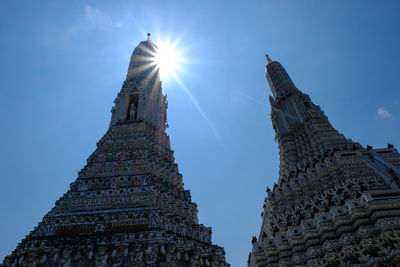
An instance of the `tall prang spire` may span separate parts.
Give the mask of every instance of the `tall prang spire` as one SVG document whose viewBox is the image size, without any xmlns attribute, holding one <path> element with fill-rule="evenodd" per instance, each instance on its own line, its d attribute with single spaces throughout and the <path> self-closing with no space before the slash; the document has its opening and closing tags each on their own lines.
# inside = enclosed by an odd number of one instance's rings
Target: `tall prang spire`
<svg viewBox="0 0 400 267">
<path fill-rule="evenodd" d="M 124 82 L 121 90 L 114 102 L 115 104 L 112 109 L 112 116 L 110 126 L 111 127 L 117 124 L 126 123 L 131 123 L 135 121 L 145 121 L 164 131 L 167 126 L 166 113 L 167 106 L 166 97 L 162 92 L 159 69 L 155 62 L 155 58 L 157 53 L 157 46 L 153 43 L 149 34 L 147 40 L 140 42 L 133 52 L 130 61 L 126 78 Z"/>
<path fill-rule="evenodd" d="M 127 76 L 112 108 L 112 117 L 109 129 L 97 144 L 96 150 L 89 157 L 85 166 L 78 172 L 78 176 L 64 195 L 56 201 L 55 206 L 44 216 L 42 221 L 26 236 L 12 253 L 4 259 L 2 266 L 102 266 L 106 267 L 117 266 L 123 267 L 136 266 L 213 266 L 227 267 L 224 248 L 212 244 L 211 239 L 212 229 L 199 223 L 197 205 L 191 199 L 190 191 L 184 188 L 182 175 L 179 171 L 166 131 L 166 100 L 163 94 L 157 66 L 153 63 L 157 48 L 149 38 L 137 46 L 132 54 Z"/>
<path fill-rule="evenodd" d="M 345 137 L 333 128 L 321 108 L 313 103 L 308 95 L 298 90 L 281 64 L 267 58 L 266 75 L 273 94 L 269 99 L 271 106 L 271 118 L 279 148 L 280 161 L 279 178 L 272 189 L 267 188 L 267 196 L 263 202 L 262 223 L 258 237 L 252 237 L 252 250 L 248 262 L 250 267 L 281 266 L 396 266 L 400 261 L 400 154 L 390 143 L 387 148 L 374 149 L 369 146 L 365 148 Z"/>
<path fill-rule="evenodd" d="M 322 110 L 318 106 L 313 103 L 308 95 L 298 90 L 282 65 L 276 61 L 269 60 L 266 69 L 266 76 L 273 95 L 269 99 L 271 106 L 271 118 L 280 150 L 280 174 L 288 176 L 288 172 L 295 172 L 299 168 L 303 168 L 312 163 L 312 157 L 317 157 L 321 154 L 338 149 L 356 147 L 360 147 L 360 145 L 346 138 L 335 129 L 332 126 Z"/>
<path fill-rule="evenodd" d="M 281 64 L 279 62 L 271 60 L 268 55 L 266 55 L 268 63 L 266 67 L 266 76 L 271 89 L 276 101 L 280 102 L 280 101 L 289 96 L 297 93 L 298 91 L 288 74 Z"/>
<path fill-rule="evenodd" d="M 130 81 L 135 79 L 138 80 L 149 81 L 149 79 L 153 79 L 152 82 L 159 80 L 158 68 L 155 63 L 155 59 L 157 52 L 158 48 L 153 42 L 148 35 L 146 40 L 139 43 L 139 44 L 134 50 L 131 56 L 127 76 L 125 81 Z"/>
</svg>

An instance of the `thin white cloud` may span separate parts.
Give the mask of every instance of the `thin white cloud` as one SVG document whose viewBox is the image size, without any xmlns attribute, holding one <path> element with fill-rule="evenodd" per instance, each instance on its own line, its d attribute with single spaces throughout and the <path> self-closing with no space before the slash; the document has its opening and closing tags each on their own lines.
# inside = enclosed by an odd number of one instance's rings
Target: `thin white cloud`
<svg viewBox="0 0 400 267">
<path fill-rule="evenodd" d="M 126 18 L 121 18 L 121 14 L 117 16 L 100 9 L 91 5 L 84 5 L 82 7 L 80 16 L 79 16 L 66 27 L 61 28 L 59 25 L 52 25 L 47 28 L 45 33 L 41 36 L 40 43 L 47 46 L 58 45 L 69 42 L 69 40 L 77 36 L 93 31 L 114 31 L 125 26 L 126 26 Z"/>
<path fill-rule="evenodd" d="M 84 14 L 81 20 L 74 24 L 69 28 L 69 33 L 75 33 L 84 31 L 97 30 L 102 30 L 112 28 L 119 28 L 123 26 L 123 22 L 113 19 L 111 15 L 93 6 L 89 5 L 84 5 Z"/>
<path fill-rule="evenodd" d="M 377 114 L 378 116 L 385 119 L 390 118 L 393 116 L 386 108 L 382 107 L 380 107 L 379 109 L 378 107 Z"/>
</svg>

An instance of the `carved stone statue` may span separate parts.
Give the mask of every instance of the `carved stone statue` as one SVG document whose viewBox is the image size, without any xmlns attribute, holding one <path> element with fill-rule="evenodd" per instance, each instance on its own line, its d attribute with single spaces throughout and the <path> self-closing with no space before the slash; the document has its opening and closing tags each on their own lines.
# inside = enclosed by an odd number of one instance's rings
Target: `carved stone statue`
<svg viewBox="0 0 400 267">
<path fill-rule="evenodd" d="M 135 103 L 132 103 L 130 106 L 130 111 L 129 118 L 130 120 L 134 120 L 136 116 L 137 112 L 137 107 Z"/>
<path fill-rule="evenodd" d="M 143 257 L 143 252 L 141 250 L 141 246 L 140 244 L 136 244 L 134 248 L 134 253 L 133 251 L 131 259 L 134 266 L 144 266 Z"/>
<path fill-rule="evenodd" d="M 102 246 L 100 246 L 98 252 L 98 256 L 97 254 L 95 258 L 96 264 L 96 266 L 100 267 L 107 266 L 107 260 L 108 258 L 107 251 L 106 247 Z"/>
<path fill-rule="evenodd" d="M 60 260 L 60 265 L 64 267 L 70 267 L 71 265 L 71 251 L 69 249 L 65 249 L 64 251 L 63 249 L 62 255 L 63 253 L 63 257 L 61 261 Z"/>
</svg>

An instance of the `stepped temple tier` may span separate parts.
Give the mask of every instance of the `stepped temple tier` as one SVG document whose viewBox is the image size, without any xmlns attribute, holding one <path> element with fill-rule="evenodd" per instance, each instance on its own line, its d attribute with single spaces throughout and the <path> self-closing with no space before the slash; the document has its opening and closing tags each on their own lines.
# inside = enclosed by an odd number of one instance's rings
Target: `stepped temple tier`
<svg viewBox="0 0 400 267">
<path fill-rule="evenodd" d="M 132 54 L 126 79 L 114 103 L 109 129 L 97 144 L 97 148 L 87 161 L 87 165 L 79 172 L 78 177 L 71 185 L 69 190 L 57 201 L 51 211 L 45 215 L 42 221 L 28 234 L 11 254 L 5 258 L 2 266 L 179 266 L 230 266 L 226 263 L 224 248 L 211 244 L 211 228 L 198 223 L 197 205 L 191 201 L 190 191 L 184 190 L 182 177 L 174 160 L 169 138 L 165 131 L 167 127 L 166 112 L 167 106 L 166 97 L 162 94 L 162 90 L 158 68 L 153 62 L 157 47 L 149 38 L 137 46 Z"/>
<path fill-rule="evenodd" d="M 262 224 L 259 236 L 252 239 L 253 248 L 249 258 L 249 266 L 396 266 L 400 261 L 400 155 L 390 143 L 386 148 L 374 149 L 369 146 L 365 148 L 342 135 L 333 127 L 320 107 L 312 102 L 309 96 L 297 89 L 287 73 L 280 63 L 267 58 L 266 75 L 273 94 L 269 99 L 271 106 L 271 118 L 280 152 L 280 168 L 278 182 L 271 189 L 267 188 L 267 196 L 263 205 Z"/>
</svg>

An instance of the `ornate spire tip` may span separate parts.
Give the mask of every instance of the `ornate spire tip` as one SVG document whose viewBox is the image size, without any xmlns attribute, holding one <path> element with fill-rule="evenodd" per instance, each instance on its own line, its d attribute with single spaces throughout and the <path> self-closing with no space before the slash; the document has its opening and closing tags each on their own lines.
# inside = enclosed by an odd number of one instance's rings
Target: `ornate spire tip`
<svg viewBox="0 0 400 267">
<path fill-rule="evenodd" d="M 149 41 L 151 36 L 151 34 L 149 33 L 147 33 L 147 41 Z"/>
<path fill-rule="evenodd" d="M 270 55 L 266 54 L 267 62 L 269 63 L 273 62 L 272 61 L 269 56 Z"/>
</svg>

